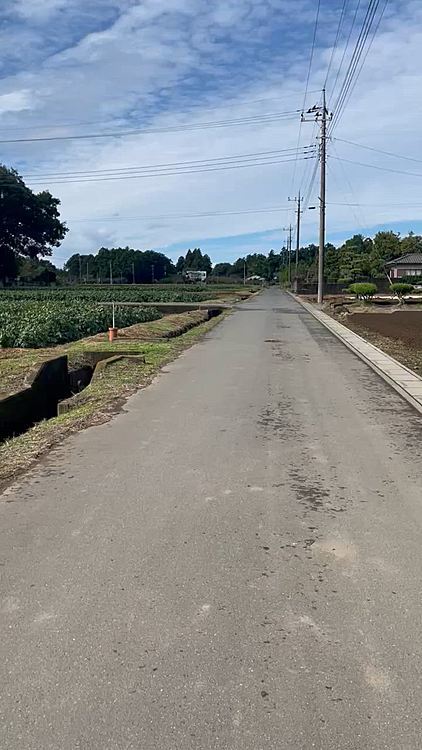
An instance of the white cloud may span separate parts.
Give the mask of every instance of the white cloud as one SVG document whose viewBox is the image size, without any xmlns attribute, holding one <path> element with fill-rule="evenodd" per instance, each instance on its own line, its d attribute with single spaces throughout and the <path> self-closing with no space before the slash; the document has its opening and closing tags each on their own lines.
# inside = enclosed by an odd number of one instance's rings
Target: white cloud
<svg viewBox="0 0 422 750">
<path fill-rule="evenodd" d="M 105 3 L 115 11 L 115 19 L 102 30 L 92 24 L 94 2 L 84 17 L 88 27 L 65 50 L 46 56 L 39 69 L 29 66 L 0 83 L 0 110 L 4 132 L 46 134 L 85 133 L 115 127 L 170 127 L 175 124 L 215 120 L 301 108 L 315 5 L 309 0 L 294 4 L 283 0 L 208 3 L 203 0 L 145 0 L 141 5 L 130 2 Z M 72 229 L 56 256 L 62 258 L 76 249 L 87 250 L 108 242 L 161 248 L 179 242 L 199 244 L 201 240 L 270 230 L 269 243 L 281 237 L 289 214 L 254 214 L 208 218 L 89 222 L 80 220 L 114 216 L 144 217 L 287 205 L 287 195 L 298 187 L 306 164 L 298 163 L 294 186 L 292 164 L 241 170 L 123 181 L 50 186 L 62 198 L 63 214 Z M 413 2 L 392 6 L 374 43 L 353 96 L 335 136 L 418 157 L 420 149 L 419 126 L 421 116 L 422 8 Z M 266 125 L 144 135 L 123 139 L 2 146 L 2 158 L 18 166 L 25 173 L 108 168 L 201 159 L 296 146 L 300 118 Z M 329 162 L 329 203 L 404 203 L 407 195 L 417 202 L 421 180 L 342 163 L 333 158 Z M 415 209 L 368 206 L 364 210 L 330 204 L 328 211 L 328 233 L 359 230 L 389 219 L 396 221 L 415 219 Z M 309 90 L 322 87 L 339 16 L 333 11 L 319 33 Z M 329 150 L 352 160 L 422 172 L 416 165 L 353 149 L 339 142 Z M 314 240 L 317 217 L 315 212 L 304 217 L 304 240 Z M 301 143 L 311 142 L 312 124 L 301 126 Z M 277 22 L 283 26 L 283 35 L 274 40 L 271 27 Z M 59 14 L 60 0 L 48 3 L 51 14 Z M 36 3 L 20 2 L 29 18 Z M 334 71 L 342 55 L 339 48 L 334 61 Z M 308 95 L 308 107 L 318 95 L 314 93 Z M 21 33 L 34 34 L 29 25 Z M 311 200 L 318 199 L 316 186 Z M 26 115 L 16 116 L 19 107 Z"/>
</svg>

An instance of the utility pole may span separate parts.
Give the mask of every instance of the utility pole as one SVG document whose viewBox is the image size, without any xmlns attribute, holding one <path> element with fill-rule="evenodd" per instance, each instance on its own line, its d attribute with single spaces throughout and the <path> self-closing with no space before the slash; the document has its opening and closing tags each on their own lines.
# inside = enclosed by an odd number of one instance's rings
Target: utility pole
<svg viewBox="0 0 422 750">
<path fill-rule="evenodd" d="M 316 105 L 308 110 L 307 114 L 314 115 L 313 119 L 320 123 L 320 151 L 319 155 L 321 168 L 320 181 L 320 216 L 319 239 L 318 270 L 318 304 L 322 304 L 324 296 L 324 260 L 325 238 L 326 212 L 326 152 L 327 130 L 327 121 L 332 120 L 332 114 L 330 114 L 326 106 L 326 93 L 324 88 L 322 92 L 322 105 Z M 301 117 L 302 121 L 310 121 L 310 118 L 306 119 L 303 113 Z"/>
<path fill-rule="evenodd" d="M 243 282 L 244 287 L 246 284 L 246 259 L 244 259 L 244 264 Z"/>
<path fill-rule="evenodd" d="M 291 224 L 290 224 L 288 228 L 284 227 L 284 231 L 288 232 L 287 246 L 288 260 L 288 282 L 291 283 L 291 261 L 292 239 L 292 234 L 293 228 Z"/>
<path fill-rule="evenodd" d="M 297 216 L 296 235 L 296 244 L 295 267 L 295 278 L 297 283 L 298 273 L 299 254 L 300 242 L 300 231 L 301 213 L 302 213 L 301 204 L 302 198 L 299 190 L 298 197 L 292 198 L 289 197 L 288 200 L 296 202 L 297 206 L 296 212 Z"/>
<path fill-rule="evenodd" d="M 132 262 L 132 283 L 135 284 L 135 264 L 136 263 Z"/>
<path fill-rule="evenodd" d="M 86 284 L 88 284 L 89 276 L 89 262 L 87 259 L 86 268 Z"/>
<path fill-rule="evenodd" d="M 155 281 L 154 270 L 154 264 L 152 264 L 151 267 L 152 283 L 153 285 Z"/>
<path fill-rule="evenodd" d="M 109 262 L 110 276 L 110 285 L 114 284 L 113 283 L 113 274 L 112 265 L 112 261 L 111 258 Z"/>
<path fill-rule="evenodd" d="M 82 284 L 82 259 L 80 255 L 79 256 L 79 283 Z"/>
</svg>

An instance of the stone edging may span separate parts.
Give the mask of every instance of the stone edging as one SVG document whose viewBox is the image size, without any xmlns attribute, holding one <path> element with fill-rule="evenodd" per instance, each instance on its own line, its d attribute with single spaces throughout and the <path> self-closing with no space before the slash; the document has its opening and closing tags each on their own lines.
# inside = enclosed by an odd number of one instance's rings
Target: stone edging
<svg viewBox="0 0 422 750">
<path fill-rule="evenodd" d="M 292 293 L 288 292 L 298 303 L 323 325 L 347 347 L 370 367 L 422 415 L 422 379 L 414 372 L 360 336 L 309 303 L 305 302 Z"/>
</svg>

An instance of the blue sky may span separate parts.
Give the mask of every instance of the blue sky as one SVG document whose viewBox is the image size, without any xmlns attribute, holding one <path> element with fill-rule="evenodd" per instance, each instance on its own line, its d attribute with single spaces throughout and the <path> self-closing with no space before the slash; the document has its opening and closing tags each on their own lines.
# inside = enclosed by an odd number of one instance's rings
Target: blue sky
<svg viewBox="0 0 422 750">
<path fill-rule="evenodd" d="M 142 0 L 3 0 L 0 12 L 0 139 L 97 133 L 145 127 L 167 131 L 117 138 L 2 144 L 2 161 L 17 167 L 31 186 L 48 188 L 62 200 L 62 214 L 71 231 L 53 257 L 60 265 L 73 251 L 94 252 L 103 244 L 162 249 L 175 258 L 190 246 L 201 246 L 216 261 L 232 260 L 245 252 L 278 249 L 286 237 L 283 229 L 294 217 L 286 198 L 309 185 L 312 162 L 299 161 L 234 170 L 117 181 L 58 184 L 45 173 L 74 172 L 198 160 L 288 148 L 315 143 L 313 123 L 299 124 L 299 116 L 233 127 L 170 131 L 174 127 L 302 109 L 315 19 L 316 0 Z M 335 243 L 357 231 L 370 235 L 380 227 L 422 232 L 422 178 L 366 168 L 355 162 L 422 174 L 422 165 L 345 145 L 345 139 L 417 159 L 421 152 L 422 6 L 417 0 L 391 0 L 345 113 L 329 146 L 327 235 Z M 343 0 L 322 0 L 314 56 L 305 104 L 308 108 L 318 101 L 337 31 Z M 327 85 L 329 106 L 339 65 L 357 0 L 350 0 Z M 315 210 L 303 216 L 303 242 L 317 240 L 317 217 Z M 317 181 L 310 194 L 310 204 L 318 202 Z M 252 212 L 279 205 L 280 212 Z M 359 13 L 366 11 L 367 0 L 363 1 Z M 213 214 L 180 218 L 192 214 Z"/>
</svg>

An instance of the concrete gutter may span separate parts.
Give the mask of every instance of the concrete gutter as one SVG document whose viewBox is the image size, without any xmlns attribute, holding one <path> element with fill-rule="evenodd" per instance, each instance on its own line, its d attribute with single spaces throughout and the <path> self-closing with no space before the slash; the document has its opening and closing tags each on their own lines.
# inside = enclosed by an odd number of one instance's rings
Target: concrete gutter
<svg viewBox="0 0 422 750">
<path fill-rule="evenodd" d="M 323 325 L 347 347 L 370 367 L 422 415 L 422 379 L 414 372 L 366 340 L 311 304 L 304 301 L 292 294 L 295 300 Z"/>
</svg>

